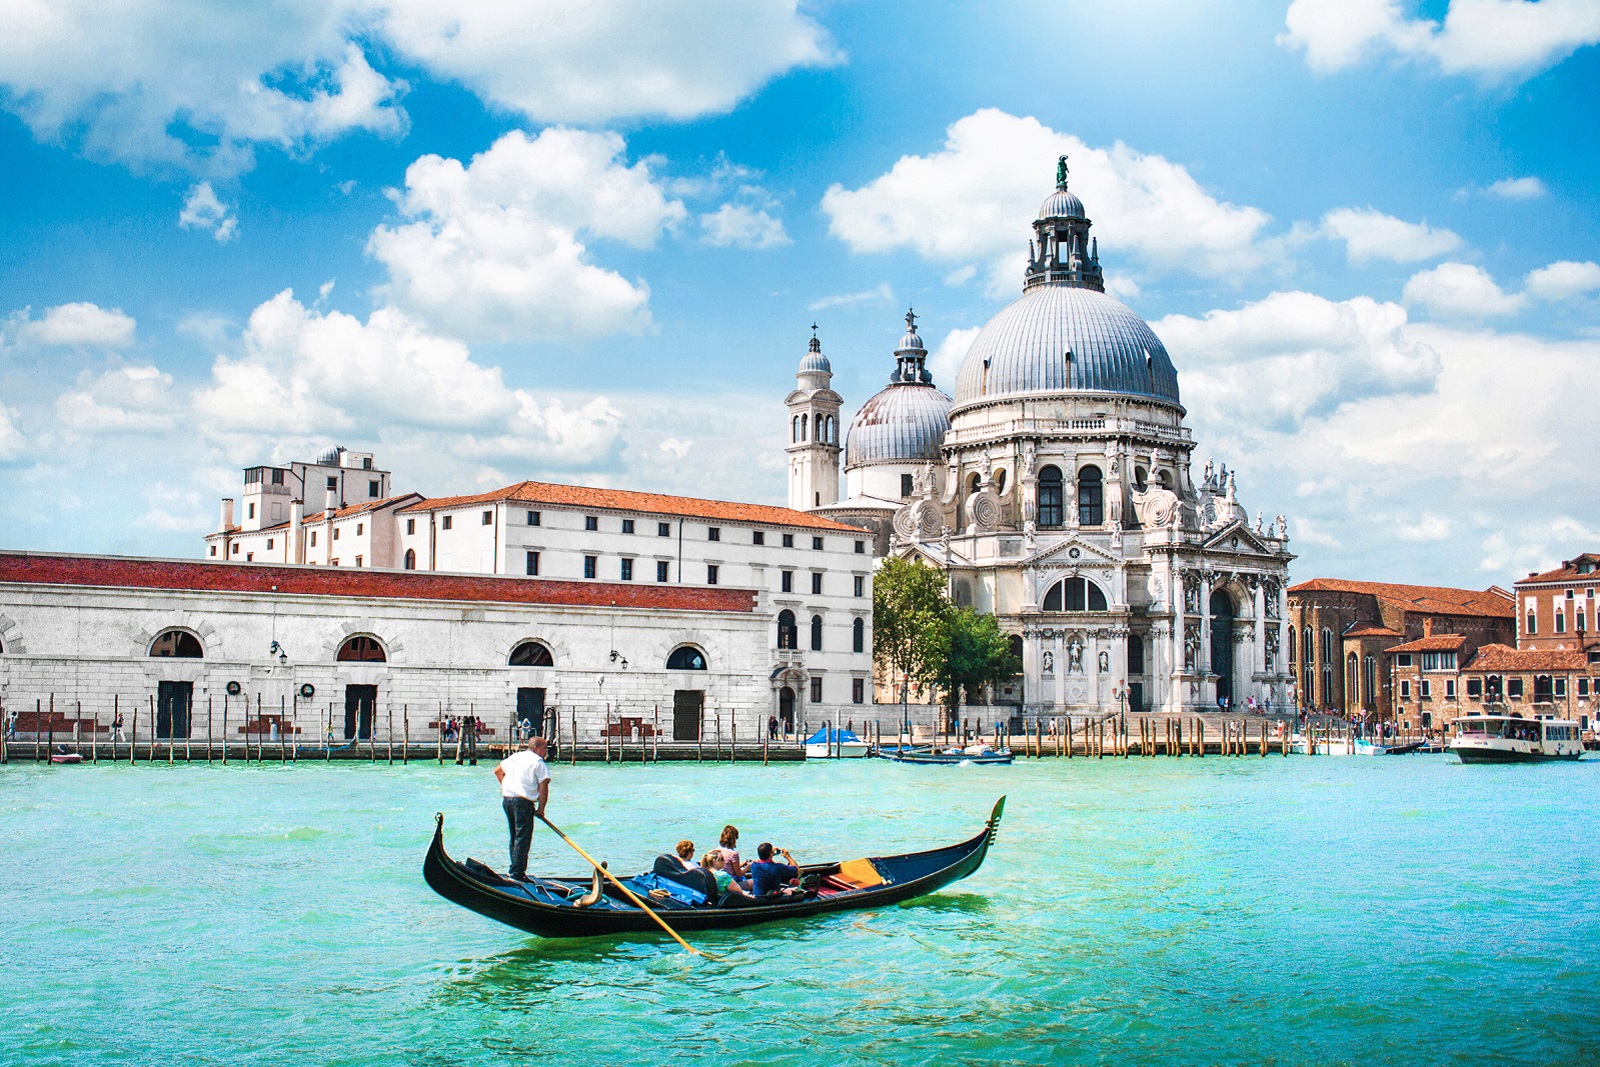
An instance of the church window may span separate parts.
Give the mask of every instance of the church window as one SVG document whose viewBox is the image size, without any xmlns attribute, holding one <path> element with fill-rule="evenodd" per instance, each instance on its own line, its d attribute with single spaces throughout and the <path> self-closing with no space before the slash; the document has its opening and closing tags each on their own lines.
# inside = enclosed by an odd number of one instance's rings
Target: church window
<svg viewBox="0 0 1600 1067">
<path fill-rule="evenodd" d="M 509 660 L 509 665 L 531 667 L 553 667 L 553 657 L 548 647 L 539 641 L 528 640 L 519 643 L 512 651 Z"/>
<path fill-rule="evenodd" d="M 317 532 L 313 530 L 310 533 L 309 545 L 314 548 L 317 544 Z"/>
<path fill-rule="evenodd" d="M 1132 675 L 1141 675 L 1145 673 L 1145 659 L 1143 639 L 1139 634 L 1131 634 L 1127 641 L 1127 651 L 1128 673 Z"/>
<path fill-rule="evenodd" d="M 994 487 L 996 493 L 1004 493 L 1007 479 L 1006 471 L 1003 468 L 994 472 Z"/>
<path fill-rule="evenodd" d="M 810 645 L 812 651 L 821 651 L 823 642 L 823 619 L 818 615 L 813 615 L 810 625 Z"/>
<path fill-rule="evenodd" d="M 1358 688 L 1358 672 L 1359 660 L 1356 653 L 1352 652 L 1347 655 L 1346 662 L 1345 695 L 1347 704 L 1356 699 Z"/>
<path fill-rule="evenodd" d="M 1372 708 L 1376 703 L 1377 677 L 1375 656 L 1367 655 L 1363 662 L 1363 692 L 1362 697 L 1364 705 Z"/>
<path fill-rule="evenodd" d="M 809 426 L 808 415 L 801 415 L 800 428 L 801 426 L 800 439 L 803 442 L 809 440 Z"/>
<path fill-rule="evenodd" d="M 1041 527 L 1059 527 L 1063 525 L 1063 491 L 1062 476 L 1060 470 L 1052 466 L 1046 466 L 1040 472 L 1038 478 L 1039 501 L 1038 506 L 1038 522 Z"/>
<path fill-rule="evenodd" d="M 406 521 L 406 535 L 415 535 L 415 518 L 408 518 Z M 536 522 L 530 521 L 529 525 L 537 525 Z M 537 513 L 529 512 L 530 516 Z"/>
<path fill-rule="evenodd" d="M 797 648 L 798 640 L 797 620 L 793 611 L 786 609 L 779 613 L 777 621 L 777 647 L 781 650 L 792 650 Z"/>
<path fill-rule="evenodd" d="M 800 423 L 799 416 L 795 416 L 792 421 L 792 441 L 796 443 L 800 442 Z"/>
<path fill-rule="evenodd" d="M 1099 526 L 1104 522 L 1103 505 L 1103 480 L 1100 468 L 1088 465 L 1079 472 L 1078 489 L 1078 512 L 1079 524 L 1085 526 Z"/>
<path fill-rule="evenodd" d="M 149 650 L 150 657 L 203 658 L 203 651 L 200 641 L 193 634 L 176 629 L 163 632 L 153 642 Z"/>
<path fill-rule="evenodd" d="M 693 670 L 702 671 L 707 670 L 707 662 L 702 652 L 691 646 L 683 646 L 674 650 L 669 656 L 666 663 L 666 668 L 670 670 Z"/>
<path fill-rule="evenodd" d="M 863 618 L 857 617 L 852 623 L 852 647 L 854 652 L 861 653 L 865 651 L 865 624 Z"/>
<path fill-rule="evenodd" d="M 1108 611 L 1105 593 L 1093 582 L 1081 577 L 1075 576 L 1064 579 L 1050 587 L 1044 598 L 1042 609 L 1048 612 Z"/>
<path fill-rule="evenodd" d="M 914 488 L 914 480 L 913 475 L 903 473 L 900 478 L 901 484 L 901 488 L 900 493 L 903 498 L 908 498 L 913 494 Z"/>
<path fill-rule="evenodd" d="M 1297 649 L 1296 632 L 1292 627 L 1287 630 L 1287 650 L 1288 662 L 1292 668 L 1297 662 Z"/>
</svg>

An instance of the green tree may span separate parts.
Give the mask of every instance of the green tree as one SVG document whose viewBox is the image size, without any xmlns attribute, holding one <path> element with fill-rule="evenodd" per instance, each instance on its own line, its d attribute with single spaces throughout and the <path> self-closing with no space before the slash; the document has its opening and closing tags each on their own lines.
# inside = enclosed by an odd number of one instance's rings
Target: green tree
<svg viewBox="0 0 1600 1067">
<path fill-rule="evenodd" d="M 946 657 L 945 621 L 952 611 L 942 570 L 911 561 L 891 557 L 883 562 L 874 576 L 873 619 L 874 658 L 880 675 L 899 679 L 903 723 L 909 686 L 934 683 Z"/>
<path fill-rule="evenodd" d="M 953 715 L 959 710 L 962 694 L 1012 677 L 1021 671 L 1020 659 L 1011 652 L 1008 636 L 1003 633 L 992 615 L 979 614 L 968 607 L 951 612 L 944 623 L 946 640 L 941 665 L 934 679 L 944 692 L 945 702 Z"/>
</svg>

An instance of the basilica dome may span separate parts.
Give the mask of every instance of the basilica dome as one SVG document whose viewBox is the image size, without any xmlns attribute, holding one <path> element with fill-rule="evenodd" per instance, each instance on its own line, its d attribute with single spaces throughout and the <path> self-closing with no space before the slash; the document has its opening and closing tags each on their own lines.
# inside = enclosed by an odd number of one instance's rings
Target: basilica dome
<svg viewBox="0 0 1600 1067">
<path fill-rule="evenodd" d="M 942 441 L 949 426 L 950 397 L 936 388 L 925 366 L 926 350 L 915 328 L 915 315 L 907 312 L 907 329 L 896 351 L 897 366 L 889 385 L 864 403 L 849 426 L 845 442 L 845 470 L 887 463 L 939 461 Z"/>
</svg>

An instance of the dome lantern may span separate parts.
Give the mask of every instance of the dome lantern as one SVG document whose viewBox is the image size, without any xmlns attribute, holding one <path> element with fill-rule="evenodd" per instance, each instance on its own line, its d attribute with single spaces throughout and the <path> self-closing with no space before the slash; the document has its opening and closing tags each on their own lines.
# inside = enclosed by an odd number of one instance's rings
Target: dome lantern
<svg viewBox="0 0 1600 1067">
<path fill-rule="evenodd" d="M 1067 157 L 1063 155 L 1058 158 L 1056 189 L 1042 204 L 1034 226 L 1037 236 L 1025 275 L 1024 293 L 1043 285 L 1066 285 L 1104 291 L 1103 277 L 1098 260 L 1097 245 L 1088 235 L 1091 224 L 1081 200 L 1069 191 Z"/>
<path fill-rule="evenodd" d="M 927 350 L 916 329 L 914 309 L 905 315 L 906 330 L 895 352 L 896 364 L 888 385 L 864 403 L 852 421 L 845 439 L 845 470 L 890 463 L 938 461 L 945 432 L 949 429 L 948 413 L 952 399 L 936 388 L 926 365 Z"/>
</svg>

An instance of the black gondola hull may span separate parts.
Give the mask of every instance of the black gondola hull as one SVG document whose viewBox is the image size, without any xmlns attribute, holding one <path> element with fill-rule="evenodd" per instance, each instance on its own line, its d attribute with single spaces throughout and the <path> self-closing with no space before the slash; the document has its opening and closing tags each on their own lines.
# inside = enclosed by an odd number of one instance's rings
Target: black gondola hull
<svg viewBox="0 0 1600 1067">
<path fill-rule="evenodd" d="M 881 869 L 908 875 L 880 886 L 777 904 L 739 907 L 660 907 L 657 912 L 679 932 L 739 928 L 782 920 L 806 918 L 820 914 L 894 905 L 928 894 L 978 871 L 997 833 L 1005 798 L 1001 797 L 983 831 L 971 839 L 943 849 L 872 859 Z M 549 903 L 535 898 L 536 889 L 479 874 L 445 853 L 441 814 L 422 869 L 427 884 L 447 900 L 507 925 L 546 938 L 584 938 L 620 934 L 661 932 L 650 916 L 635 907 L 610 906 L 581 908 L 569 903 Z M 827 871 L 835 864 L 805 866 L 805 872 Z M 586 886 L 588 879 L 567 879 L 566 884 Z"/>
</svg>

